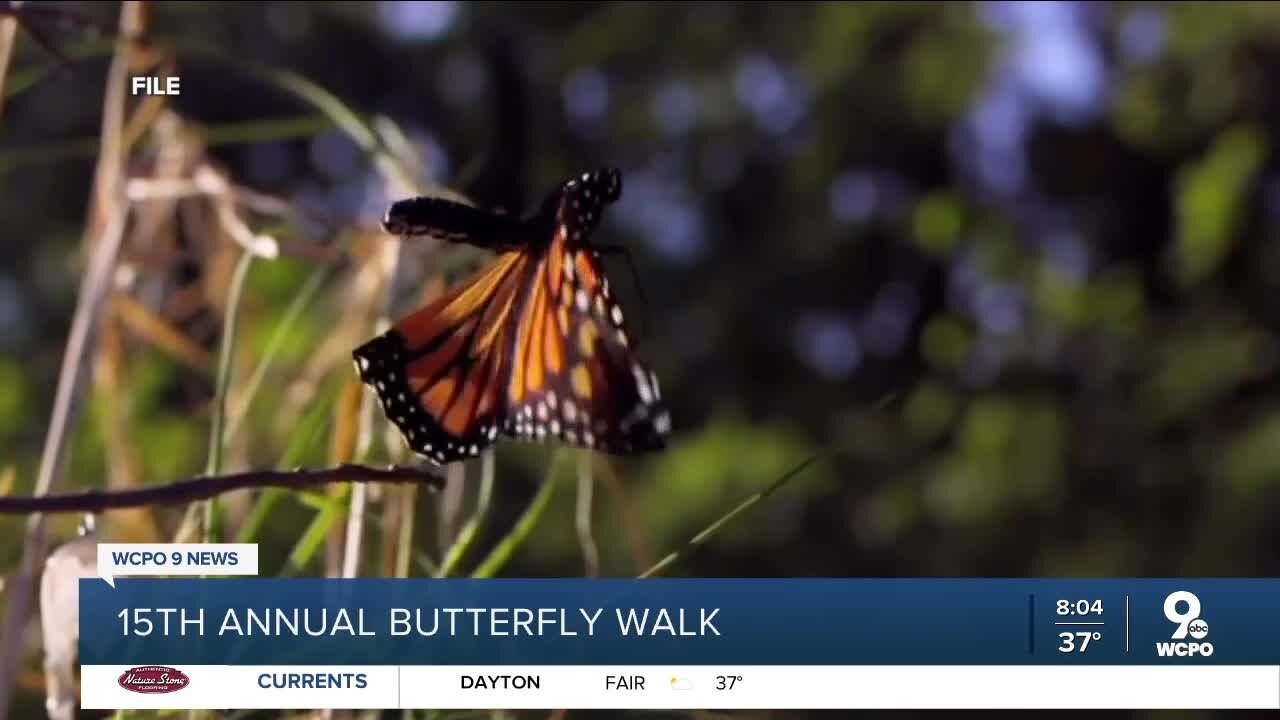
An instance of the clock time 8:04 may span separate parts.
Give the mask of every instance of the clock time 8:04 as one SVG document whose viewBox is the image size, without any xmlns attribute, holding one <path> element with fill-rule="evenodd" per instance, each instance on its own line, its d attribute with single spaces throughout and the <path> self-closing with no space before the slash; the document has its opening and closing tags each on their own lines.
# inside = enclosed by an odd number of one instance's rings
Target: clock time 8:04
<svg viewBox="0 0 1280 720">
<path fill-rule="evenodd" d="M 1060 616 L 1085 615 L 1102 615 L 1103 609 L 1101 600 L 1078 600 L 1074 601 L 1064 600 L 1058 600 L 1056 603 L 1056 613 Z"/>
</svg>

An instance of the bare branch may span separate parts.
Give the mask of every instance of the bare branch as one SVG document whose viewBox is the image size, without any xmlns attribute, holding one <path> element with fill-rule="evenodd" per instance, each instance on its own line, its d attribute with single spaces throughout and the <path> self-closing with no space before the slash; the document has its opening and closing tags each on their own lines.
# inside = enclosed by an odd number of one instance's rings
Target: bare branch
<svg viewBox="0 0 1280 720">
<path fill-rule="evenodd" d="M 25 497 L 0 497 L 0 514 L 59 513 L 98 513 L 104 510 L 145 506 L 183 504 L 242 489 L 273 487 L 296 490 L 304 490 L 336 482 L 413 484 L 425 486 L 434 491 L 443 486 L 443 479 L 438 470 L 428 467 L 392 466 L 381 468 L 346 464 L 330 468 L 315 470 L 298 469 L 293 471 L 252 471 L 235 474 L 198 477 L 166 485 L 118 491 L 87 491 L 82 493 Z"/>
</svg>

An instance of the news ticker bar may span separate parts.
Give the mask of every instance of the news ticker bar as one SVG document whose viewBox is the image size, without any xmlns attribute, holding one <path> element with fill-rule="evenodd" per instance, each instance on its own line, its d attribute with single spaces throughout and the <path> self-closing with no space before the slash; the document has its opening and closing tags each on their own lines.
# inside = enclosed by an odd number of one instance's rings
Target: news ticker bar
<svg viewBox="0 0 1280 720">
<path fill-rule="evenodd" d="M 80 580 L 80 656 L 82 664 L 140 666 L 162 658 L 176 666 L 224 665 L 441 666 L 530 666 L 793 665 L 797 666 L 1216 665 L 1280 665 L 1280 581 L 1199 579 L 1060 580 L 808 579 L 745 580 L 695 579 L 358 579 L 244 578 L 176 579 L 116 577 L 114 588 L 96 577 Z"/>
<path fill-rule="evenodd" d="M 285 710 L 292 709 L 664 709 L 668 710 L 827 709 L 1280 709 L 1280 666 L 626 666 L 192 666 L 173 668 L 186 678 L 181 688 L 167 692 L 142 692 L 126 689 L 136 668 L 118 665 L 81 666 L 82 708 L 92 710 L 159 709 Z"/>
</svg>

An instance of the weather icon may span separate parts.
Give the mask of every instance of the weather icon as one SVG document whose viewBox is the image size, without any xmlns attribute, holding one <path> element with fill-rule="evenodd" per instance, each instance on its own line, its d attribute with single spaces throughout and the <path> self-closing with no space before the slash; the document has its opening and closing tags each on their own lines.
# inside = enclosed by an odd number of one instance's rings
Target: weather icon
<svg viewBox="0 0 1280 720">
<path fill-rule="evenodd" d="M 672 690 L 693 690 L 693 683 L 687 678 L 679 677 L 672 677 L 670 682 Z"/>
</svg>

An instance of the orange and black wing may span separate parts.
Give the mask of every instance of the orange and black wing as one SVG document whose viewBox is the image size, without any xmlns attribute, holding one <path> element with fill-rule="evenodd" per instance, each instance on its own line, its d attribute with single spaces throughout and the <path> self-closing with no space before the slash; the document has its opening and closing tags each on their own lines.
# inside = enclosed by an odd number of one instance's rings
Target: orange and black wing
<svg viewBox="0 0 1280 720">
<path fill-rule="evenodd" d="M 396 323 L 391 329 L 352 351 L 360 379 L 375 389 L 387 417 L 393 421 L 414 451 L 441 465 L 477 455 L 492 443 L 506 420 L 508 380 L 511 366 L 509 350 L 515 339 L 514 317 L 535 264 L 525 252 L 511 252 L 500 254 L 494 264 L 443 296 Z"/>
<path fill-rule="evenodd" d="M 634 454 L 663 448 L 671 428 L 670 413 L 663 403 L 656 374 L 636 356 L 622 309 L 614 297 L 598 253 L 584 241 L 599 220 L 602 208 L 617 199 L 621 184 L 616 172 L 604 171 L 569 181 L 562 192 L 553 239 L 535 267 L 521 310 L 511 356 L 507 417 L 501 432 L 516 438 L 539 441 L 551 440 L 613 454 Z"/>
</svg>

